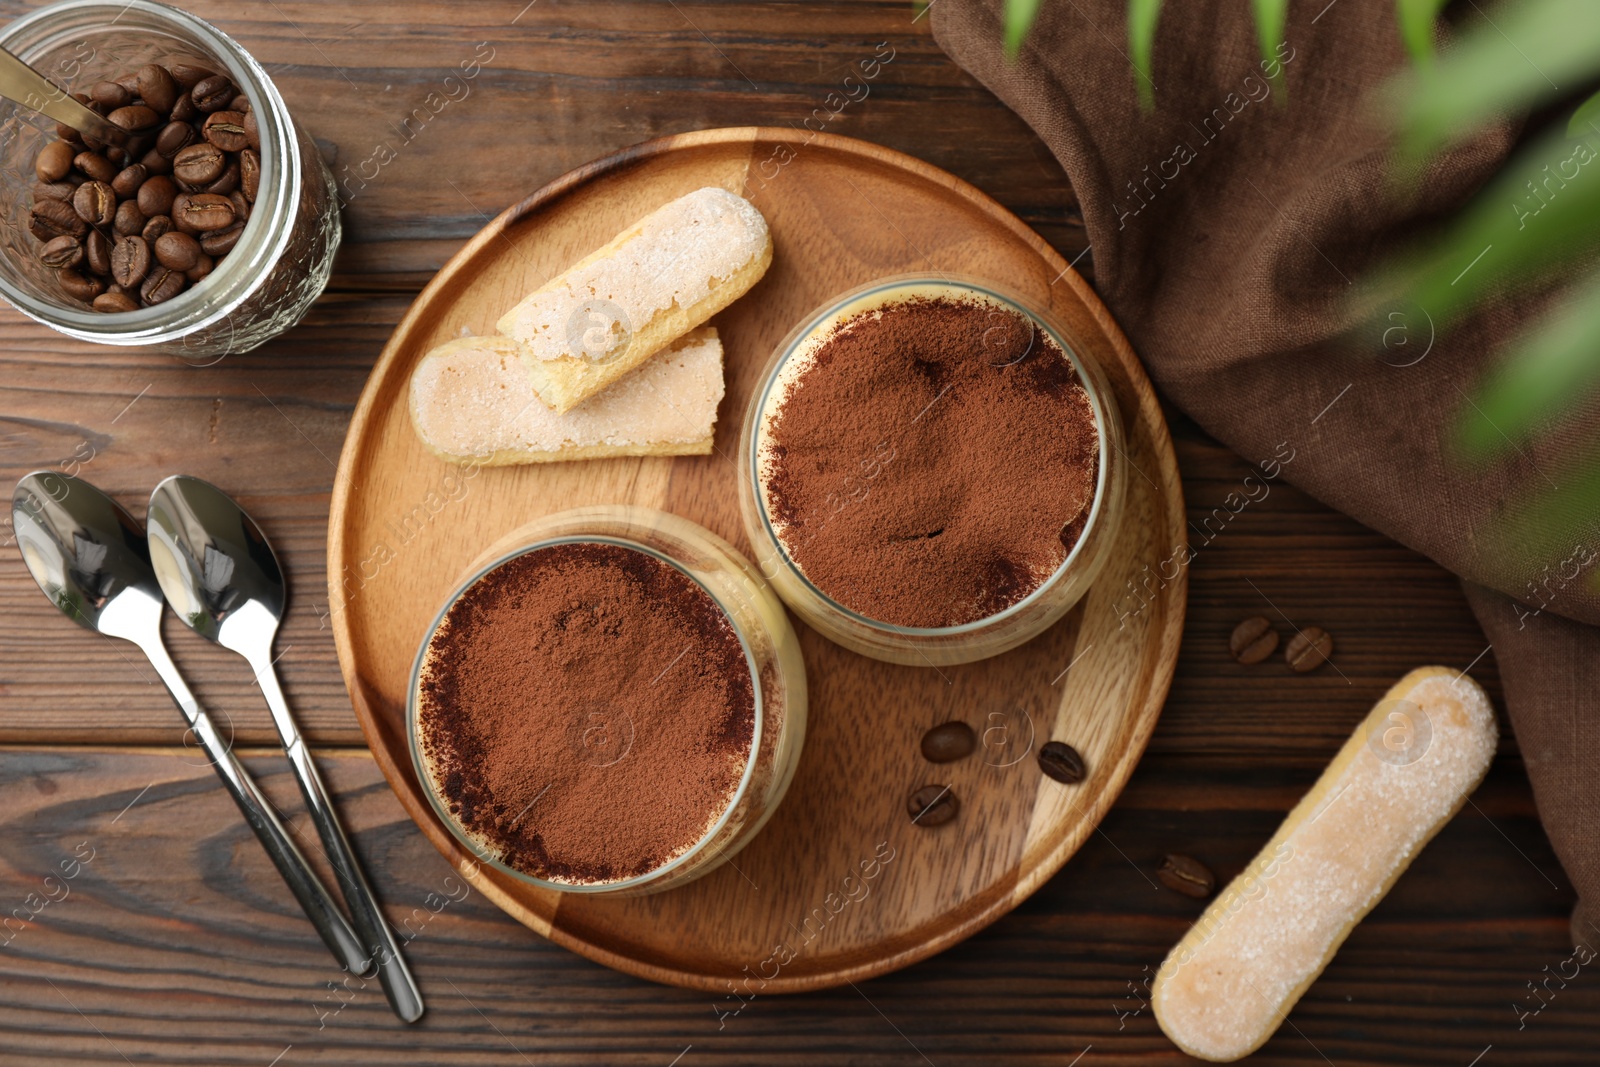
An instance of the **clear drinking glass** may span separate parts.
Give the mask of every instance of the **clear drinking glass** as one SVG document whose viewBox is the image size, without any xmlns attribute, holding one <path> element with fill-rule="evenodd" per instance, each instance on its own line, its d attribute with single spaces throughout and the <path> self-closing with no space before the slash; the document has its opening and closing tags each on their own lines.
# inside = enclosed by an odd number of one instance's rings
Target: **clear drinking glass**
<svg viewBox="0 0 1600 1067">
<path fill-rule="evenodd" d="M 539 519 L 501 540 L 481 557 L 435 617 L 414 663 L 408 701 L 408 733 L 415 770 L 436 813 L 461 844 L 486 864 L 528 883 L 561 892 L 637 895 L 673 888 L 710 872 L 736 854 L 764 826 L 787 791 L 802 749 L 807 711 L 807 686 L 798 641 L 779 600 L 748 561 L 725 541 L 689 520 L 653 509 L 616 505 L 573 509 Z M 606 882 L 562 882 L 538 877 L 506 864 L 492 848 L 459 825 L 442 796 L 419 737 L 418 706 L 425 652 L 451 606 L 478 580 L 511 558 L 556 544 L 577 542 L 616 544 L 651 555 L 689 576 L 717 602 L 741 640 L 755 686 L 754 735 L 743 778 L 719 819 L 698 843 L 671 861 L 635 878 Z"/>
<path fill-rule="evenodd" d="M 37 243 L 28 231 L 36 153 L 54 137 L 54 122 L 11 101 L 0 101 L 0 294 L 26 315 L 70 336 L 98 343 L 152 348 L 200 365 L 256 347 L 297 323 L 328 282 L 341 232 L 335 181 L 310 138 L 296 126 L 271 79 L 238 43 L 200 18 L 150 0 L 64 0 L 29 13 L 0 29 L 0 46 L 13 52 L 67 92 L 87 92 L 95 83 L 127 75 L 148 63 L 193 62 L 227 75 L 251 101 L 260 132 L 261 176 L 258 197 L 237 245 L 206 279 L 165 303 L 128 312 L 102 314 L 67 296 L 36 256 Z"/>
<path fill-rule="evenodd" d="M 843 647 L 870 657 L 911 666 L 936 666 L 975 661 L 1007 651 L 1038 635 L 1063 617 L 1087 591 L 1107 559 L 1123 507 L 1127 475 L 1121 419 L 1105 372 L 1083 354 L 1059 322 L 991 282 L 941 274 L 891 276 L 844 293 L 805 318 L 778 345 L 747 408 L 739 449 L 741 514 L 758 566 L 790 608 L 815 629 Z M 1059 568 L 1028 596 L 994 615 L 956 626 L 927 628 L 905 627 L 874 620 L 845 607 L 813 584 L 785 549 L 769 515 L 762 471 L 766 440 L 766 424 L 782 400 L 786 367 L 792 370 L 843 319 L 909 296 L 972 298 L 1016 312 L 1051 339 L 1071 361 L 1092 405 L 1100 438 L 1096 489 L 1084 530 Z"/>
</svg>

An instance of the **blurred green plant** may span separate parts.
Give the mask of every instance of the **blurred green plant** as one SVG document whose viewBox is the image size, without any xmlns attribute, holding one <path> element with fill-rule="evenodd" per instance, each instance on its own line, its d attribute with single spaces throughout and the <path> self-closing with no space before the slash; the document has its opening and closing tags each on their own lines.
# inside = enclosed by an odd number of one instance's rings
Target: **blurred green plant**
<svg viewBox="0 0 1600 1067">
<path fill-rule="evenodd" d="M 1460 214 L 1423 248 L 1377 267 L 1362 286 L 1362 307 L 1419 305 L 1442 331 L 1497 296 L 1528 292 L 1558 276 L 1575 279 L 1549 311 L 1512 341 L 1460 411 L 1450 439 L 1463 459 L 1481 463 L 1515 450 L 1534 432 L 1589 402 L 1600 389 L 1600 122 L 1600 92 L 1581 102 L 1564 125 L 1527 140 Z M 1512 115 L 1551 104 L 1600 77 L 1600 16 L 1594 0 L 1530 0 L 1496 6 L 1492 16 L 1472 1 L 1473 17 L 1460 28 L 1450 49 L 1437 55 L 1434 29 L 1446 0 L 1395 0 L 1400 35 L 1414 62 L 1377 93 L 1379 114 L 1397 133 L 1393 169 L 1397 195 L 1426 178 L 1426 161 Z M 1562 487 L 1539 492 L 1526 507 L 1514 508 L 1498 533 L 1504 548 L 1542 555 L 1593 539 L 1600 528 L 1600 441 L 1590 441 L 1588 453 L 1569 456 Z M 1153 108 L 1152 56 L 1161 0 L 1127 0 L 1128 52 L 1140 101 Z M 1289 0 L 1251 0 L 1260 48 L 1268 59 L 1284 34 Z M 1042 0 L 1005 0 L 1005 47 L 1015 57 L 1036 17 Z M 1281 78 L 1274 94 L 1283 99 Z"/>
</svg>

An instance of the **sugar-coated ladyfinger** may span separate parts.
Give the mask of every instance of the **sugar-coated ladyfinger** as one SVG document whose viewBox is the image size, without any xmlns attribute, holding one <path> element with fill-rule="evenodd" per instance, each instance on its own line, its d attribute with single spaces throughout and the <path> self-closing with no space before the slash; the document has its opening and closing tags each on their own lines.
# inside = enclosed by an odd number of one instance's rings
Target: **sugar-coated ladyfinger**
<svg viewBox="0 0 1600 1067">
<path fill-rule="evenodd" d="M 1475 682 L 1450 669 L 1425 666 L 1406 675 L 1377 704 L 1255 860 L 1217 898 L 1167 957 L 1152 988 L 1152 1004 L 1159 1026 L 1183 1051 L 1202 1059 L 1227 1063 L 1252 1053 L 1271 1036 L 1356 925 L 1384 895 L 1424 845 L 1455 813 L 1485 774 L 1498 742 L 1491 702 Z"/>
<path fill-rule="evenodd" d="M 772 260 L 772 241 L 765 219 L 750 202 L 720 187 L 705 187 L 673 200 L 628 229 L 605 246 L 525 298 L 497 322 L 496 330 L 522 344 L 523 363 L 540 398 L 558 412 L 565 412 L 604 389 L 684 333 L 706 321 L 756 284 Z"/>
<path fill-rule="evenodd" d="M 690 455 L 711 453 L 718 406 L 724 394 L 721 345 L 714 327 L 701 327 L 684 335 L 593 400 L 561 415 L 542 404 L 524 373 L 517 344 L 502 336 L 453 339 L 428 353 L 412 373 L 409 402 L 413 425 L 425 446 L 441 458 L 456 463 L 490 466 L 641 455 Z"/>
</svg>

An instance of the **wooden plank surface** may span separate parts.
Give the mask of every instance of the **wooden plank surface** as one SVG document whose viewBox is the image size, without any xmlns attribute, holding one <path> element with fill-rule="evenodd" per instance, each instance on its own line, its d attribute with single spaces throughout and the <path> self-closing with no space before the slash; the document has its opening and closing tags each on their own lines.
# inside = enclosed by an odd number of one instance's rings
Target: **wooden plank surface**
<svg viewBox="0 0 1600 1067">
<path fill-rule="evenodd" d="M 497 2 L 468 5 L 197 2 L 190 7 L 237 37 L 269 67 L 293 110 L 348 176 L 480 41 L 495 50 L 467 98 L 450 104 L 350 199 L 335 285 L 300 328 L 262 350 L 205 369 L 72 343 L 0 310 L 0 481 L 65 462 L 136 508 L 159 477 L 183 469 L 238 492 L 283 553 L 296 591 L 280 650 L 288 693 L 323 761 L 393 921 L 415 936 L 409 950 L 431 1008 L 421 1028 L 401 1030 L 372 986 L 329 990 L 339 975 L 197 756 L 179 746 L 178 716 L 130 651 L 70 627 L 37 595 L 1 529 L 0 535 L 0 909 L 33 917 L 0 931 L 0 1063 L 646 1063 L 1024 1063 L 1139 1064 L 1188 1062 L 1161 1037 L 1135 994 L 1200 905 L 1153 887 L 1148 878 L 1165 851 L 1191 852 L 1228 877 L 1248 860 L 1389 682 L 1424 661 L 1467 667 L 1499 697 L 1493 656 L 1449 574 L 1278 482 L 1204 544 L 1192 565 L 1189 619 L 1173 692 L 1147 756 L 1118 806 L 1071 864 L 1019 910 L 970 941 L 897 975 L 827 993 L 755 1000 L 721 1029 L 707 997 L 621 977 L 540 940 L 461 887 L 404 814 L 361 746 L 322 615 L 327 497 L 349 413 L 370 365 L 416 290 L 490 215 L 543 182 L 601 153 L 663 133 L 726 124 L 800 125 L 881 41 L 895 50 L 870 92 L 825 127 L 915 154 L 974 183 L 1023 217 L 1072 260 L 1084 247 L 1069 188 L 1048 153 L 1013 115 L 942 57 L 908 3 Z M 1600 987 L 1586 971 L 1561 986 L 1571 892 L 1538 826 L 1514 740 L 1508 738 L 1488 782 L 1355 935 L 1255 1064 L 1568 1064 L 1592 1060 Z M 243 746 L 270 740 L 267 712 L 235 657 L 170 628 L 174 655 Z M 1279 614 L 1335 633 L 1335 667 L 1296 677 L 1277 660 L 1245 669 L 1226 656 L 1226 634 L 1242 616 Z M 1251 468 L 1170 411 L 1191 519 L 1201 528 Z M 262 751 L 248 760 L 291 815 L 299 810 L 280 759 Z M 60 881 L 81 842 L 94 858 Z M 0 18 L 32 5 L 0 3 Z"/>
</svg>

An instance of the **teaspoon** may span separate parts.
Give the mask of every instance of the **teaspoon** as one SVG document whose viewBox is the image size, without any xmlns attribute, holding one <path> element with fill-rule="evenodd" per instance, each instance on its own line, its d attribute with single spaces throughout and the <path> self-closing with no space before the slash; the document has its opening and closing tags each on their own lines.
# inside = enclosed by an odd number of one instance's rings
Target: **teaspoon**
<svg viewBox="0 0 1600 1067">
<path fill-rule="evenodd" d="M 126 510 L 90 483 L 66 474 L 42 470 L 23 477 L 13 496 L 13 529 L 27 568 L 42 591 L 63 613 L 88 629 L 135 643 L 145 654 L 184 715 L 216 771 L 305 912 L 338 961 L 352 974 L 364 974 L 370 966 L 369 956 L 252 779 L 186 685 L 163 645 L 159 629 L 164 605 L 148 551 L 147 538 Z"/>
<path fill-rule="evenodd" d="M 232 498 L 209 482 L 179 474 L 162 481 L 152 493 L 147 516 L 151 555 L 162 591 L 179 617 L 200 635 L 245 657 L 254 671 L 310 812 L 351 911 L 354 925 L 375 959 L 380 981 L 396 1014 L 409 1023 L 423 1014 L 422 998 L 339 820 L 310 751 L 302 739 L 276 676 L 272 647 L 285 607 L 286 581 L 270 545 L 255 523 Z"/>
<path fill-rule="evenodd" d="M 15 55 L 4 49 L 0 49 L 0 95 L 75 129 L 80 133 L 108 144 L 121 146 L 127 142 L 127 132 L 89 109 Z"/>
</svg>

